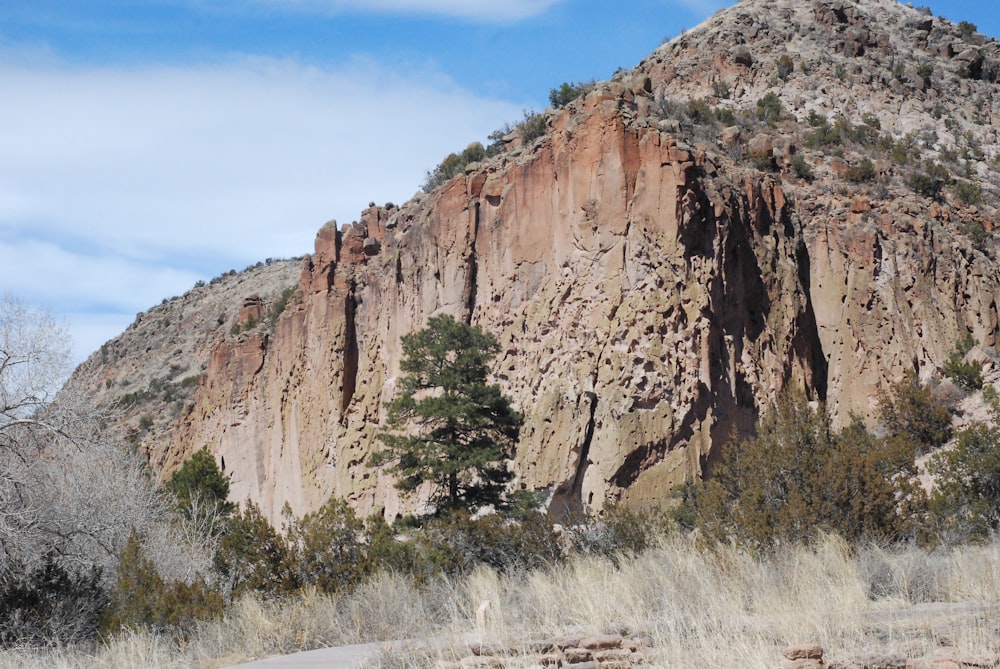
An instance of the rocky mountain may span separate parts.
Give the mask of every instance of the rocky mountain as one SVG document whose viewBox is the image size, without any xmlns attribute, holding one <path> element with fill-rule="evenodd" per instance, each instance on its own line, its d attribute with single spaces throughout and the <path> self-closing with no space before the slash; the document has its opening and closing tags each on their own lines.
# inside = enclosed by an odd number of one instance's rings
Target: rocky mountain
<svg viewBox="0 0 1000 669">
<path fill-rule="evenodd" d="M 959 336 L 972 334 L 987 365 L 997 344 L 999 279 L 994 232 L 1000 199 L 1000 44 L 979 34 L 970 22 L 956 24 L 891 0 L 744 0 L 661 46 L 636 67 L 602 83 L 582 86 L 578 99 L 545 113 L 545 133 L 533 139 L 523 125 L 507 136 L 499 154 L 471 164 L 441 187 L 401 205 L 371 206 L 351 225 L 326 224 L 317 235 L 314 252 L 293 269 L 281 262 L 195 290 L 148 313 L 78 369 L 65 392 L 88 394 L 98 404 L 129 399 L 112 422 L 142 445 L 156 468 L 165 473 L 205 445 L 220 457 L 236 499 L 253 498 L 274 521 L 287 501 L 296 514 L 314 509 L 332 494 L 347 499 L 363 513 L 404 511 L 388 475 L 367 465 L 399 375 L 400 337 L 445 312 L 491 330 L 503 344 L 493 375 L 526 417 L 514 464 L 520 487 L 550 491 L 553 512 L 621 500 L 641 505 L 664 498 L 673 484 L 706 471 L 735 432 L 746 431 L 776 394 L 790 385 L 828 404 L 839 422 L 854 412 L 871 419 L 879 391 L 911 369 L 927 379 L 939 373 Z M 150 407 L 142 394 L 161 378 L 186 380 L 197 373 L 182 401 Z"/>
</svg>

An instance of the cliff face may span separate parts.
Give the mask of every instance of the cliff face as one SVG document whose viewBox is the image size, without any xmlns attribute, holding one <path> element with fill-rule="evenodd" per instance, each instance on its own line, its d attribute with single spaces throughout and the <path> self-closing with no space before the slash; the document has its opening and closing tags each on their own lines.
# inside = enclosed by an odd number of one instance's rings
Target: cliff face
<svg viewBox="0 0 1000 669">
<path fill-rule="evenodd" d="M 473 321 L 499 336 L 503 350 L 494 375 L 527 417 L 514 464 L 523 486 L 554 491 L 556 505 L 596 505 L 610 499 L 652 500 L 703 466 L 733 426 L 748 427 L 759 405 L 791 381 L 822 398 L 826 369 L 810 300 L 808 262 L 801 227 L 780 186 L 770 177 L 724 177 L 710 160 L 656 129 L 629 126 L 620 110 L 634 101 L 634 93 L 616 85 L 590 95 L 578 113 L 558 116 L 547 138 L 506 161 L 473 168 L 438 192 L 397 209 L 369 208 L 356 226 L 323 228 L 300 280 L 301 303 L 286 312 L 268 342 L 256 337 L 225 343 L 215 351 L 194 409 L 182 418 L 175 444 L 196 449 L 207 443 L 224 459 L 236 496 L 265 500 L 272 515 L 288 500 L 297 513 L 313 507 L 331 493 L 349 499 L 363 511 L 400 509 L 391 482 L 366 466 L 385 401 L 391 399 L 398 373 L 401 335 L 421 327 L 429 315 L 444 312 Z"/>
<path fill-rule="evenodd" d="M 911 368 L 927 377 L 937 372 L 959 335 L 969 332 L 986 348 L 997 345 L 999 283 L 992 230 L 1000 181 L 989 158 L 1000 148 L 995 100 L 998 45 L 888 0 L 793 2 L 745 1 L 659 49 L 639 67 L 595 88 L 565 109 L 548 113 L 546 136 L 526 145 L 514 140 L 505 152 L 399 207 L 370 207 L 353 225 L 326 224 L 317 235 L 315 253 L 303 261 L 296 294 L 272 327 L 249 328 L 237 335 L 217 334 L 201 383 L 166 435 L 145 443 L 153 464 L 167 472 L 204 444 L 219 456 L 232 482 L 233 499 L 253 498 L 276 521 L 286 500 L 297 515 L 315 508 L 332 494 L 345 498 L 363 513 L 405 511 L 387 475 L 367 465 L 398 378 L 402 335 L 420 328 L 432 314 L 447 313 L 482 326 L 502 341 L 493 376 L 526 417 L 514 463 L 519 486 L 550 491 L 554 512 L 618 500 L 644 505 L 664 498 L 673 484 L 705 472 L 734 432 L 745 432 L 776 394 L 789 385 L 828 403 L 839 422 L 853 412 L 871 418 L 877 392 Z M 954 175 L 946 188 L 926 196 L 911 177 L 930 164 L 944 165 Z M 836 145 L 815 139 L 821 116 L 839 133 Z M 957 197 L 964 182 L 978 186 L 978 198 Z M 780 102 L 777 117 L 766 117 L 768 92 Z M 870 157 L 871 177 L 850 171 Z"/>
</svg>

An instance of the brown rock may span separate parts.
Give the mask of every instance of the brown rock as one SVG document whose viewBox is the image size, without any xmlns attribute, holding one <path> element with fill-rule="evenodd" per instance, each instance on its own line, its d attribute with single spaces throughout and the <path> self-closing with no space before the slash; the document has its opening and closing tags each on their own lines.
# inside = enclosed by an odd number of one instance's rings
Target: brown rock
<svg viewBox="0 0 1000 669">
<path fill-rule="evenodd" d="M 594 650 L 620 648 L 623 640 L 621 635 L 614 634 L 612 635 L 595 635 L 582 638 L 579 644 L 582 648 Z"/>
<path fill-rule="evenodd" d="M 739 45 L 732 50 L 731 55 L 733 62 L 749 67 L 753 64 L 754 60 L 750 50 L 744 45 Z"/>
<path fill-rule="evenodd" d="M 785 660 L 782 665 L 782 669 L 828 669 L 821 659 L 796 659 L 794 660 Z"/>
<path fill-rule="evenodd" d="M 798 644 L 788 646 L 784 649 L 783 654 L 785 658 L 789 660 L 808 659 L 814 659 L 821 660 L 823 657 L 823 648 L 817 644 Z"/>
<path fill-rule="evenodd" d="M 870 211 L 871 207 L 870 201 L 868 197 L 863 195 L 857 195 L 852 199 L 851 208 L 851 213 L 858 214 Z"/>
<path fill-rule="evenodd" d="M 583 648 L 568 648 L 563 651 L 563 654 L 567 663 L 576 663 L 588 661 L 593 659 L 593 655 L 591 650 Z"/>
</svg>

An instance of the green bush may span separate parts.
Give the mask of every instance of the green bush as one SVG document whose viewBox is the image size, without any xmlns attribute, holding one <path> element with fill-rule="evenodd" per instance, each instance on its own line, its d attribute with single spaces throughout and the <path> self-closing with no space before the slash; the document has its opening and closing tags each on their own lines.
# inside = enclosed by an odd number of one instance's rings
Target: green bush
<svg viewBox="0 0 1000 669">
<path fill-rule="evenodd" d="M 206 446 L 184 461 L 180 468 L 173 473 L 164 486 L 166 490 L 175 497 L 179 510 L 190 519 L 209 522 L 215 529 L 221 529 L 221 522 L 235 510 L 235 505 L 228 500 L 229 490 L 229 479 L 220 470 L 213 456 Z"/>
<path fill-rule="evenodd" d="M 223 580 L 228 591 L 234 596 L 249 592 L 253 592 L 267 596 L 278 596 L 294 591 L 298 586 L 287 540 L 265 518 L 256 504 L 248 500 L 242 510 L 232 516 L 225 525 L 214 558 L 214 568 Z"/>
<path fill-rule="evenodd" d="M 574 83 L 564 82 L 557 88 L 550 89 L 549 98 L 551 105 L 556 108 L 560 108 L 565 106 L 574 100 L 586 94 L 593 86 L 593 82 L 588 83 L 580 82 Z"/>
<path fill-rule="evenodd" d="M 958 25 L 959 31 L 961 35 L 965 38 L 973 36 L 978 30 L 977 25 L 968 21 L 962 20 Z"/>
<path fill-rule="evenodd" d="M 870 159 L 865 156 L 859 163 L 849 166 L 846 174 L 846 178 L 853 183 L 858 183 L 872 181 L 875 177 L 875 169 L 874 165 Z"/>
<path fill-rule="evenodd" d="M 964 362 L 965 355 L 975 346 L 976 342 L 971 335 L 967 334 L 955 344 L 955 348 L 946 362 L 944 369 L 945 375 L 952 379 L 958 386 L 967 391 L 973 391 L 981 389 L 983 384 L 981 366 L 973 362 Z"/>
<path fill-rule="evenodd" d="M 965 205 L 979 205 L 982 201 L 982 189 L 979 184 L 971 181 L 956 181 L 953 187 L 953 192 L 956 198 Z"/>
<path fill-rule="evenodd" d="M 961 232 L 970 239 L 974 248 L 984 253 L 991 253 L 990 242 L 993 236 L 991 232 L 987 230 L 982 222 L 977 220 L 973 220 L 962 224 L 960 228 Z"/>
<path fill-rule="evenodd" d="M 269 325 L 273 327 L 282 313 L 283 313 L 296 291 L 297 286 L 292 286 L 284 289 L 279 297 L 271 307 L 268 312 L 267 321 Z"/>
<path fill-rule="evenodd" d="M 451 153 L 433 170 L 428 172 L 422 188 L 425 192 L 430 192 L 446 183 L 463 172 L 469 164 L 480 161 L 487 157 L 486 151 L 480 142 L 473 142 L 460 154 Z"/>
<path fill-rule="evenodd" d="M 0 576 L 0 647 L 60 646 L 93 640 L 99 630 L 101 617 L 109 598 L 101 586 L 100 570 L 92 567 L 89 571 L 73 572 L 57 562 L 55 554 L 49 552 L 36 567 L 30 569 L 21 564 L 9 563 Z"/>
<path fill-rule="evenodd" d="M 191 632 L 198 621 L 221 616 L 224 603 L 221 594 L 209 586 L 202 577 L 198 576 L 190 582 L 181 581 L 165 582 L 156 569 L 152 561 L 147 558 L 137 536 L 133 531 L 122 551 L 117 572 L 117 579 L 110 592 L 110 603 L 102 622 L 102 629 L 105 634 L 115 634 L 124 629 L 141 630 L 145 629 L 182 638 Z"/>
<path fill-rule="evenodd" d="M 788 54 L 784 54 L 777 59 L 777 75 L 784 81 L 794 70 L 794 62 Z"/>
<path fill-rule="evenodd" d="M 915 455 L 921 455 L 941 446 L 951 438 L 951 414 L 929 386 L 921 384 L 916 373 L 910 370 L 902 380 L 892 385 L 887 391 L 880 394 L 878 404 L 880 421 L 889 436 L 898 440 L 912 448 Z"/>
<path fill-rule="evenodd" d="M 774 126 L 781 118 L 783 114 L 783 106 L 779 97 L 775 92 L 769 92 L 756 102 L 756 115 L 759 120 L 769 126 Z"/>
<path fill-rule="evenodd" d="M 753 153 L 749 156 L 751 163 L 755 169 L 768 172 L 774 172 L 778 170 L 778 167 L 774 160 L 772 153 L 769 151 L 761 151 Z"/>
<path fill-rule="evenodd" d="M 572 550 L 577 553 L 602 556 L 616 562 L 623 557 L 634 556 L 654 546 L 659 538 L 672 531 L 677 524 L 671 516 L 657 509 L 634 510 L 620 503 L 605 508 L 597 518 L 586 518 L 572 525 L 570 536 Z"/>
<path fill-rule="evenodd" d="M 712 81 L 713 95 L 719 99 L 728 99 L 731 94 L 731 89 L 730 85 L 727 81 L 720 79 L 716 79 Z"/>
<path fill-rule="evenodd" d="M 925 161 L 921 169 L 914 170 L 907 178 L 907 185 L 917 193 L 935 200 L 940 200 L 944 188 L 950 181 L 950 175 L 943 167 L 930 161 Z"/>
<path fill-rule="evenodd" d="M 525 110 L 523 119 L 514 128 L 519 131 L 522 139 L 525 144 L 530 144 L 535 140 L 545 135 L 547 130 L 547 122 L 544 114 L 531 111 Z"/>
<path fill-rule="evenodd" d="M 290 562 L 299 586 L 310 586 L 327 593 L 349 591 L 358 586 L 371 571 L 364 524 L 345 501 L 332 498 L 317 511 L 289 524 L 288 535 L 291 557 Z"/>
<path fill-rule="evenodd" d="M 791 167 L 794 175 L 799 178 L 805 181 L 810 182 L 815 179 L 815 175 L 810 165 L 801 154 L 795 154 L 792 159 Z"/>
<path fill-rule="evenodd" d="M 418 579 L 425 580 L 437 574 L 457 574 L 467 572 L 479 565 L 485 565 L 504 573 L 520 570 L 537 568 L 554 563 L 562 558 L 562 550 L 552 525 L 543 514 L 538 513 L 520 522 L 496 513 L 473 519 L 466 510 L 457 510 L 439 517 L 423 519 L 421 528 L 410 533 L 408 540 L 412 547 L 413 569 Z"/>
<path fill-rule="evenodd" d="M 940 539 L 951 542 L 985 538 L 992 532 L 1000 529 L 1000 428 L 980 423 L 972 425 L 959 433 L 955 447 L 936 454 L 930 462 L 929 469 L 936 477 L 936 485 L 930 498 L 930 508 Z"/>
<path fill-rule="evenodd" d="M 725 542 L 732 541 L 756 550 L 809 538 L 819 531 L 836 532 L 849 541 L 902 539 L 916 530 L 912 519 L 919 518 L 923 502 L 921 490 L 908 478 L 914 467 L 912 455 L 868 433 L 858 419 L 839 433 L 832 429 L 826 408 L 812 409 L 802 396 L 785 395 L 762 419 L 756 437 L 730 446 L 708 482 L 690 485 L 681 491 L 682 502 L 690 509 L 677 515 L 698 527 L 707 538 Z"/>
</svg>

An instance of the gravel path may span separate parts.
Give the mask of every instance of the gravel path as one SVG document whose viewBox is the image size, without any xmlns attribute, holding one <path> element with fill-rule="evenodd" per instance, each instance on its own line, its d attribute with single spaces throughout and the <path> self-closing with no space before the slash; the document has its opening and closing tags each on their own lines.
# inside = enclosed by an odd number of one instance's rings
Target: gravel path
<svg viewBox="0 0 1000 669">
<path fill-rule="evenodd" d="M 314 667 L 322 667 L 326 669 L 355 669 L 362 666 L 365 660 L 376 658 L 382 650 L 399 647 L 406 642 L 398 641 L 379 642 L 329 648 L 301 652 L 290 655 L 276 657 L 233 666 L 229 669 L 306 669 Z"/>
</svg>

